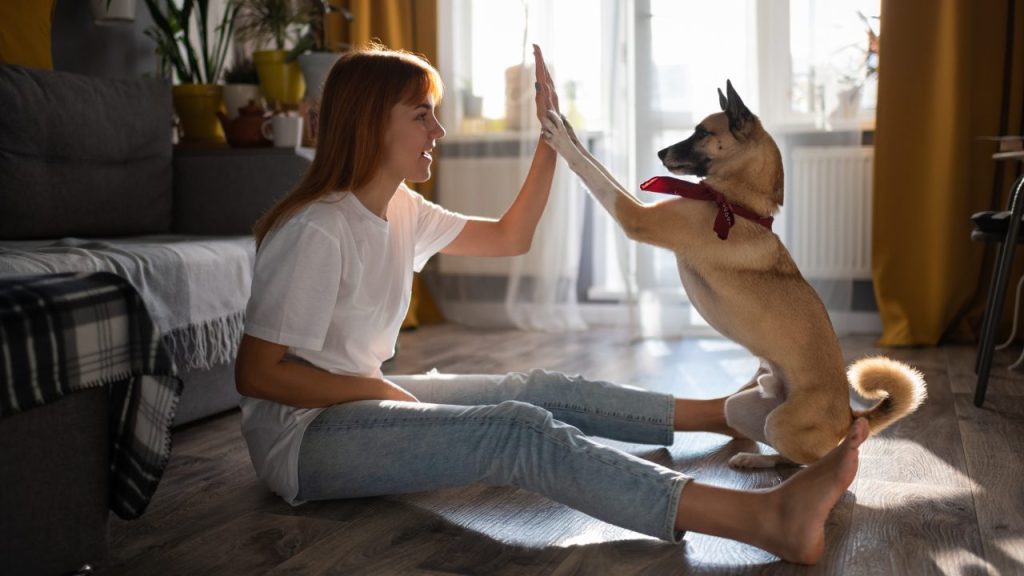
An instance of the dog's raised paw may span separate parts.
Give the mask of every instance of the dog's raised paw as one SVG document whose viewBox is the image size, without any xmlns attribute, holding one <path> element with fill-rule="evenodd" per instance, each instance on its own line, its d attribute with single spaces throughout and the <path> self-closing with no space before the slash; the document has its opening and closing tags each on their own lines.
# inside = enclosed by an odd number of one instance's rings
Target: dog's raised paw
<svg viewBox="0 0 1024 576">
<path fill-rule="evenodd" d="M 546 140 L 550 143 L 557 149 L 571 141 L 571 137 L 567 130 L 567 126 L 563 123 L 562 116 L 554 110 L 550 110 L 546 112 L 546 117 L 542 119 L 542 134 Z"/>
<path fill-rule="evenodd" d="M 769 455 L 753 453 L 738 453 L 730 458 L 729 463 L 730 467 L 739 468 L 753 469 L 764 468 L 773 468 L 782 461 L 781 456 L 773 454 Z"/>
</svg>

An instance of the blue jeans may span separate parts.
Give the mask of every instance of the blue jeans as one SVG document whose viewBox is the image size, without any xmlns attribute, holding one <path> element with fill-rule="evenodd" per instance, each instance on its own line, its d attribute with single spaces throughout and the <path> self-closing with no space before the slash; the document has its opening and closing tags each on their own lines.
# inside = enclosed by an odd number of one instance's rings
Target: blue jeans
<svg viewBox="0 0 1024 576">
<path fill-rule="evenodd" d="M 308 501 L 419 492 L 480 482 L 495 485 L 511 485 L 539 493 L 603 521 L 665 540 L 678 542 L 683 535 L 674 528 L 678 500 L 688 476 L 589 439 L 587 434 L 636 443 L 670 445 L 673 441 L 674 398 L 668 395 L 539 370 L 505 375 L 437 375 L 387 377 L 417 397 L 422 403 L 387 401 L 360 401 L 330 406 L 315 418 L 303 436 L 299 458 L 299 499 Z"/>
</svg>

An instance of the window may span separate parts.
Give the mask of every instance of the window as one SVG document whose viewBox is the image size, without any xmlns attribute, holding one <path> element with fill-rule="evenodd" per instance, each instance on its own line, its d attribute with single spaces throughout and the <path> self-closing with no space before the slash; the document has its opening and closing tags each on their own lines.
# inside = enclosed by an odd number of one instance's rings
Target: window
<svg viewBox="0 0 1024 576">
<path fill-rule="evenodd" d="M 854 130 L 873 127 L 876 91 L 877 42 L 879 30 L 880 0 L 790 0 L 786 2 L 766 2 L 758 5 L 759 67 L 762 82 L 761 93 L 765 101 L 761 115 L 768 125 L 786 130 Z"/>
<path fill-rule="evenodd" d="M 663 172 L 655 151 L 686 138 L 703 116 L 718 110 L 717 92 L 729 78 L 747 105 L 759 115 L 786 153 L 786 138 L 797 138 L 800 133 L 836 130 L 858 130 L 873 126 L 875 94 L 873 67 L 878 53 L 869 51 L 869 39 L 878 29 L 879 0 L 793 0 L 787 1 L 721 0 L 714 2 L 681 2 L 670 0 L 636 0 L 635 51 L 637 93 L 636 164 L 635 183 Z M 686 297 L 680 291 L 674 256 L 663 250 L 643 248 L 637 249 L 635 267 L 639 288 Z M 595 270 L 600 270 L 611 251 L 597 243 L 594 250 Z M 609 275 L 595 277 L 597 287 L 621 288 L 621 283 Z M 603 269 L 613 274 L 617 271 L 606 264 Z"/>
<path fill-rule="evenodd" d="M 523 50 L 540 36 L 556 78 L 564 112 L 573 105 L 586 129 L 599 133 L 597 155 L 626 186 L 663 172 L 655 151 L 686 137 L 701 118 L 718 109 L 717 91 L 729 79 L 778 140 L 800 134 L 842 130 L 853 131 L 874 127 L 876 45 L 871 44 L 879 29 L 880 0 L 717 0 L 681 2 L 677 0 L 527 0 L 519 2 L 495 2 L 487 0 L 439 0 L 442 72 L 451 95 L 458 91 L 483 100 L 446 97 L 443 112 L 452 135 L 525 129 L 508 121 L 514 110 L 515 86 L 508 80 L 509 68 L 533 59 Z M 671 293 L 683 301 L 673 258 L 667 251 L 624 244 L 616 227 L 595 204 L 590 225 L 591 286 L 582 287 L 595 299 L 622 299 L 628 287 Z M 572 33 L 555 33 L 557 28 L 572 27 Z M 527 85 L 532 98 L 532 75 Z"/>
<path fill-rule="evenodd" d="M 608 15 L 599 8 L 608 3 L 585 0 L 498 2 L 491 0 L 443 0 L 438 4 L 441 11 L 439 37 L 448 42 L 441 46 L 442 72 L 450 97 L 446 99 L 445 116 L 456 120 L 453 126 L 455 135 L 527 130 L 518 120 L 533 117 L 533 59 L 530 43 L 541 42 L 558 89 L 563 111 L 596 126 L 601 123 L 602 41 L 603 21 Z M 571 23 L 574 30 L 596 31 L 590 34 L 554 34 L 555 22 Z"/>
</svg>

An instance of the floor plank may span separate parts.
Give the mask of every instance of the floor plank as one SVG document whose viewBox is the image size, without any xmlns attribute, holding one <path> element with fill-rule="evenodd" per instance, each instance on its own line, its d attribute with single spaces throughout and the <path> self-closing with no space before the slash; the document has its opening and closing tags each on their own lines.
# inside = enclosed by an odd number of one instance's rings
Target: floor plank
<svg viewBox="0 0 1024 576">
<path fill-rule="evenodd" d="M 973 405 L 973 395 L 957 394 L 956 406 L 960 427 L 963 435 L 969 473 L 976 481 L 972 484 L 979 528 L 985 546 L 984 557 L 997 574 L 1024 574 L 1024 483 L 1021 476 L 1024 471 L 1024 397 L 989 395 L 984 409 Z"/>
<path fill-rule="evenodd" d="M 394 497 L 311 503 L 293 508 L 271 494 L 257 481 L 240 434 L 237 410 L 176 430 L 171 461 L 149 509 L 138 521 L 111 520 L 111 558 L 99 568 L 103 574 L 485 574 L 489 575 L 680 574 L 1024 574 L 1024 483 L 1020 482 L 1024 452 L 1024 375 L 1004 370 L 1016 355 L 1009 351 L 998 355 L 985 409 L 973 407 L 973 347 L 877 350 L 870 336 L 842 339 L 847 360 L 881 352 L 916 365 L 926 375 L 930 397 L 919 411 L 864 444 L 858 478 L 828 519 L 826 556 L 815 568 L 797 567 L 748 545 L 692 533 L 678 546 L 604 523 L 535 494 L 508 487 L 474 486 Z M 469 329 L 445 324 L 401 334 L 398 356 L 385 367 L 389 374 L 424 372 L 433 368 L 450 373 L 501 372 L 543 367 L 695 398 L 710 398 L 733 391 L 749 379 L 758 362 L 735 344 L 719 339 L 632 340 L 624 331 L 597 328 L 569 335 Z M 740 451 L 769 448 L 713 434 L 677 434 L 675 444 L 666 448 L 601 441 L 717 485 L 751 489 L 775 486 L 793 470 L 739 471 L 727 467 L 727 458 Z"/>
</svg>

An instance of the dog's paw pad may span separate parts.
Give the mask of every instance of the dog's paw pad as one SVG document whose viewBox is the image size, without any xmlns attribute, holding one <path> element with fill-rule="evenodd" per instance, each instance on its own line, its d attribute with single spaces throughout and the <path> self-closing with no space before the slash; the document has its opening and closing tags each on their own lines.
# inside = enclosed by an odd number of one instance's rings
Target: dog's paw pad
<svg viewBox="0 0 1024 576">
<path fill-rule="evenodd" d="M 738 468 L 772 468 L 777 464 L 778 456 L 752 453 L 740 453 L 731 457 L 728 463 L 731 467 Z"/>
</svg>

